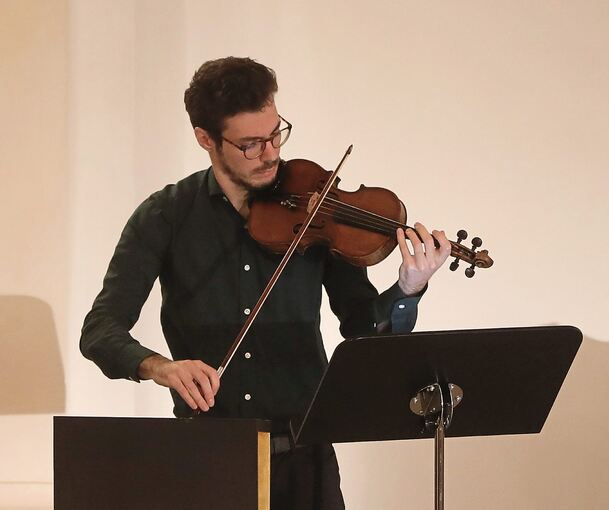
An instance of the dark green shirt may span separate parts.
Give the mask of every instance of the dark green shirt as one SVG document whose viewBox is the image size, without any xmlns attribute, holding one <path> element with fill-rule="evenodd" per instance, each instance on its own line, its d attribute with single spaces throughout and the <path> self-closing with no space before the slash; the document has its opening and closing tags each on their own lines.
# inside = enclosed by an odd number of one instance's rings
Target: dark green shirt
<svg viewBox="0 0 609 510">
<path fill-rule="evenodd" d="M 224 195 L 212 172 L 208 169 L 194 174 L 152 195 L 138 207 L 127 223 L 110 263 L 103 286 L 84 322 L 80 346 L 84 355 L 95 362 L 108 377 L 138 380 L 137 371 L 142 360 L 154 353 L 135 340 L 129 332 L 136 322 L 156 278 L 160 279 L 162 294 L 161 323 L 173 359 L 199 359 L 217 368 L 282 257 L 264 252 L 249 236 L 244 221 Z M 301 413 L 312 396 L 327 363 L 320 330 L 320 309 L 323 285 L 328 295 L 330 306 L 339 319 L 341 334 L 346 337 L 374 334 L 377 323 L 391 321 L 394 331 L 410 332 L 415 324 L 418 297 L 405 298 L 397 284 L 379 296 L 367 277 L 365 269 L 353 266 L 331 256 L 325 247 L 312 247 L 303 255 L 293 256 L 225 373 L 211 413 L 215 416 L 282 419 Z M 175 416 L 188 416 L 192 411 L 173 390 Z"/>
</svg>

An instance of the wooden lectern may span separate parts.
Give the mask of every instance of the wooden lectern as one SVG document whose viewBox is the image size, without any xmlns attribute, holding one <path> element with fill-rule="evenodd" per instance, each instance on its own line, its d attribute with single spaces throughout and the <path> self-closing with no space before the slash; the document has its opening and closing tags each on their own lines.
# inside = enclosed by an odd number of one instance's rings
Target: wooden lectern
<svg viewBox="0 0 609 510">
<path fill-rule="evenodd" d="M 270 423 L 260 420 L 196 418 L 188 419 L 152 418 L 54 417 L 54 509 L 59 510 L 122 510 L 142 508 L 149 510 L 192 510 L 206 508 L 217 510 L 270 510 Z"/>
</svg>

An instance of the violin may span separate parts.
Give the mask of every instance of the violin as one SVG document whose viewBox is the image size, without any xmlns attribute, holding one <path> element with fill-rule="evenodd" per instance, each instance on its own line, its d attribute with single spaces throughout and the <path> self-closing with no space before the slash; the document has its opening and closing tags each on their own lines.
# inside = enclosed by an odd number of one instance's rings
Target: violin
<svg viewBox="0 0 609 510">
<path fill-rule="evenodd" d="M 301 255 L 310 245 L 326 245 L 333 254 L 356 266 L 370 266 L 384 260 L 397 245 L 396 228 L 411 228 L 406 224 L 407 214 L 405 205 L 391 190 L 361 185 L 357 191 L 352 192 L 341 190 L 335 182 L 330 188 L 317 213 L 304 233 L 296 248 Z M 284 254 L 301 228 L 306 217 L 316 203 L 332 172 L 327 171 L 314 162 L 303 159 L 293 159 L 280 165 L 277 182 L 274 187 L 255 196 L 251 204 L 248 219 L 248 230 L 253 239 L 272 253 Z M 494 265 L 486 250 L 476 251 L 482 244 L 481 238 L 473 237 L 471 249 L 461 244 L 468 236 L 467 231 L 461 230 L 457 233 L 457 241 L 451 241 L 451 256 L 455 258 L 449 268 L 455 272 L 461 260 L 470 265 L 464 273 L 470 278 L 474 276 L 476 268 L 488 268 Z M 439 243 L 434 239 L 437 248 Z"/>
</svg>

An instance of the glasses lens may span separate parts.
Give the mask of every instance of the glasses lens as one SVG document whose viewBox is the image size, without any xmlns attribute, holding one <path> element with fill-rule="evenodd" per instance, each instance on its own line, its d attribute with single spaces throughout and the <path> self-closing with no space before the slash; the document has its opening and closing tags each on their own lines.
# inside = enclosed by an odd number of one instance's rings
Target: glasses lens
<svg viewBox="0 0 609 510">
<path fill-rule="evenodd" d="M 264 151 L 266 142 L 262 141 L 258 141 L 250 144 L 244 149 L 244 154 L 247 159 L 255 159 L 259 157 Z"/>
<path fill-rule="evenodd" d="M 285 127 L 278 132 L 272 140 L 271 142 L 273 146 L 273 147 L 278 148 L 282 146 L 288 139 L 290 135 L 291 129 L 290 127 Z"/>
<path fill-rule="evenodd" d="M 280 148 L 288 139 L 291 132 L 291 125 L 288 125 L 277 132 L 275 136 L 269 139 L 259 141 L 251 143 L 244 147 L 240 147 L 247 159 L 257 159 L 265 150 L 268 140 L 274 148 Z"/>
</svg>

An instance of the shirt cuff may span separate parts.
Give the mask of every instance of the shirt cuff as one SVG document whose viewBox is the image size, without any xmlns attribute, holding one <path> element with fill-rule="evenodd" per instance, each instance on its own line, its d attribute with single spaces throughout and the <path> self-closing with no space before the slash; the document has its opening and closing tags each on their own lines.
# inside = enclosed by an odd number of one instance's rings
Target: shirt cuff
<svg viewBox="0 0 609 510">
<path fill-rule="evenodd" d="M 396 300 L 393 305 L 390 316 L 391 328 L 391 333 L 410 333 L 414 328 L 418 313 L 418 304 L 421 298 L 427 289 L 427 284 L 420 292 L 412 296 L 405 296 L 402 292 L 402 297 Z"/>
<path fill-rule="evenodd" d="M 413 296 L 406 296 L 399 286 L 400 285 L 396 282 L 388 289 L 378 296 L 376 306 L 376 312 L 377 322 L 383 322 L 389 319 L 396 306 L 401 303 L 413 303 L 416 305 L 427 289 L 427 283 L 425 286 L 419 293 Z"/>
<path fill-rule="evenodd" d="M 139 383 L 140 379 L 138 373 L 139 367 L 143 360 L 157 353 L 137 343 L 126 345 L 121 354 L 122 365 L 126 368 L 126 379 Z"/>
</svg>

